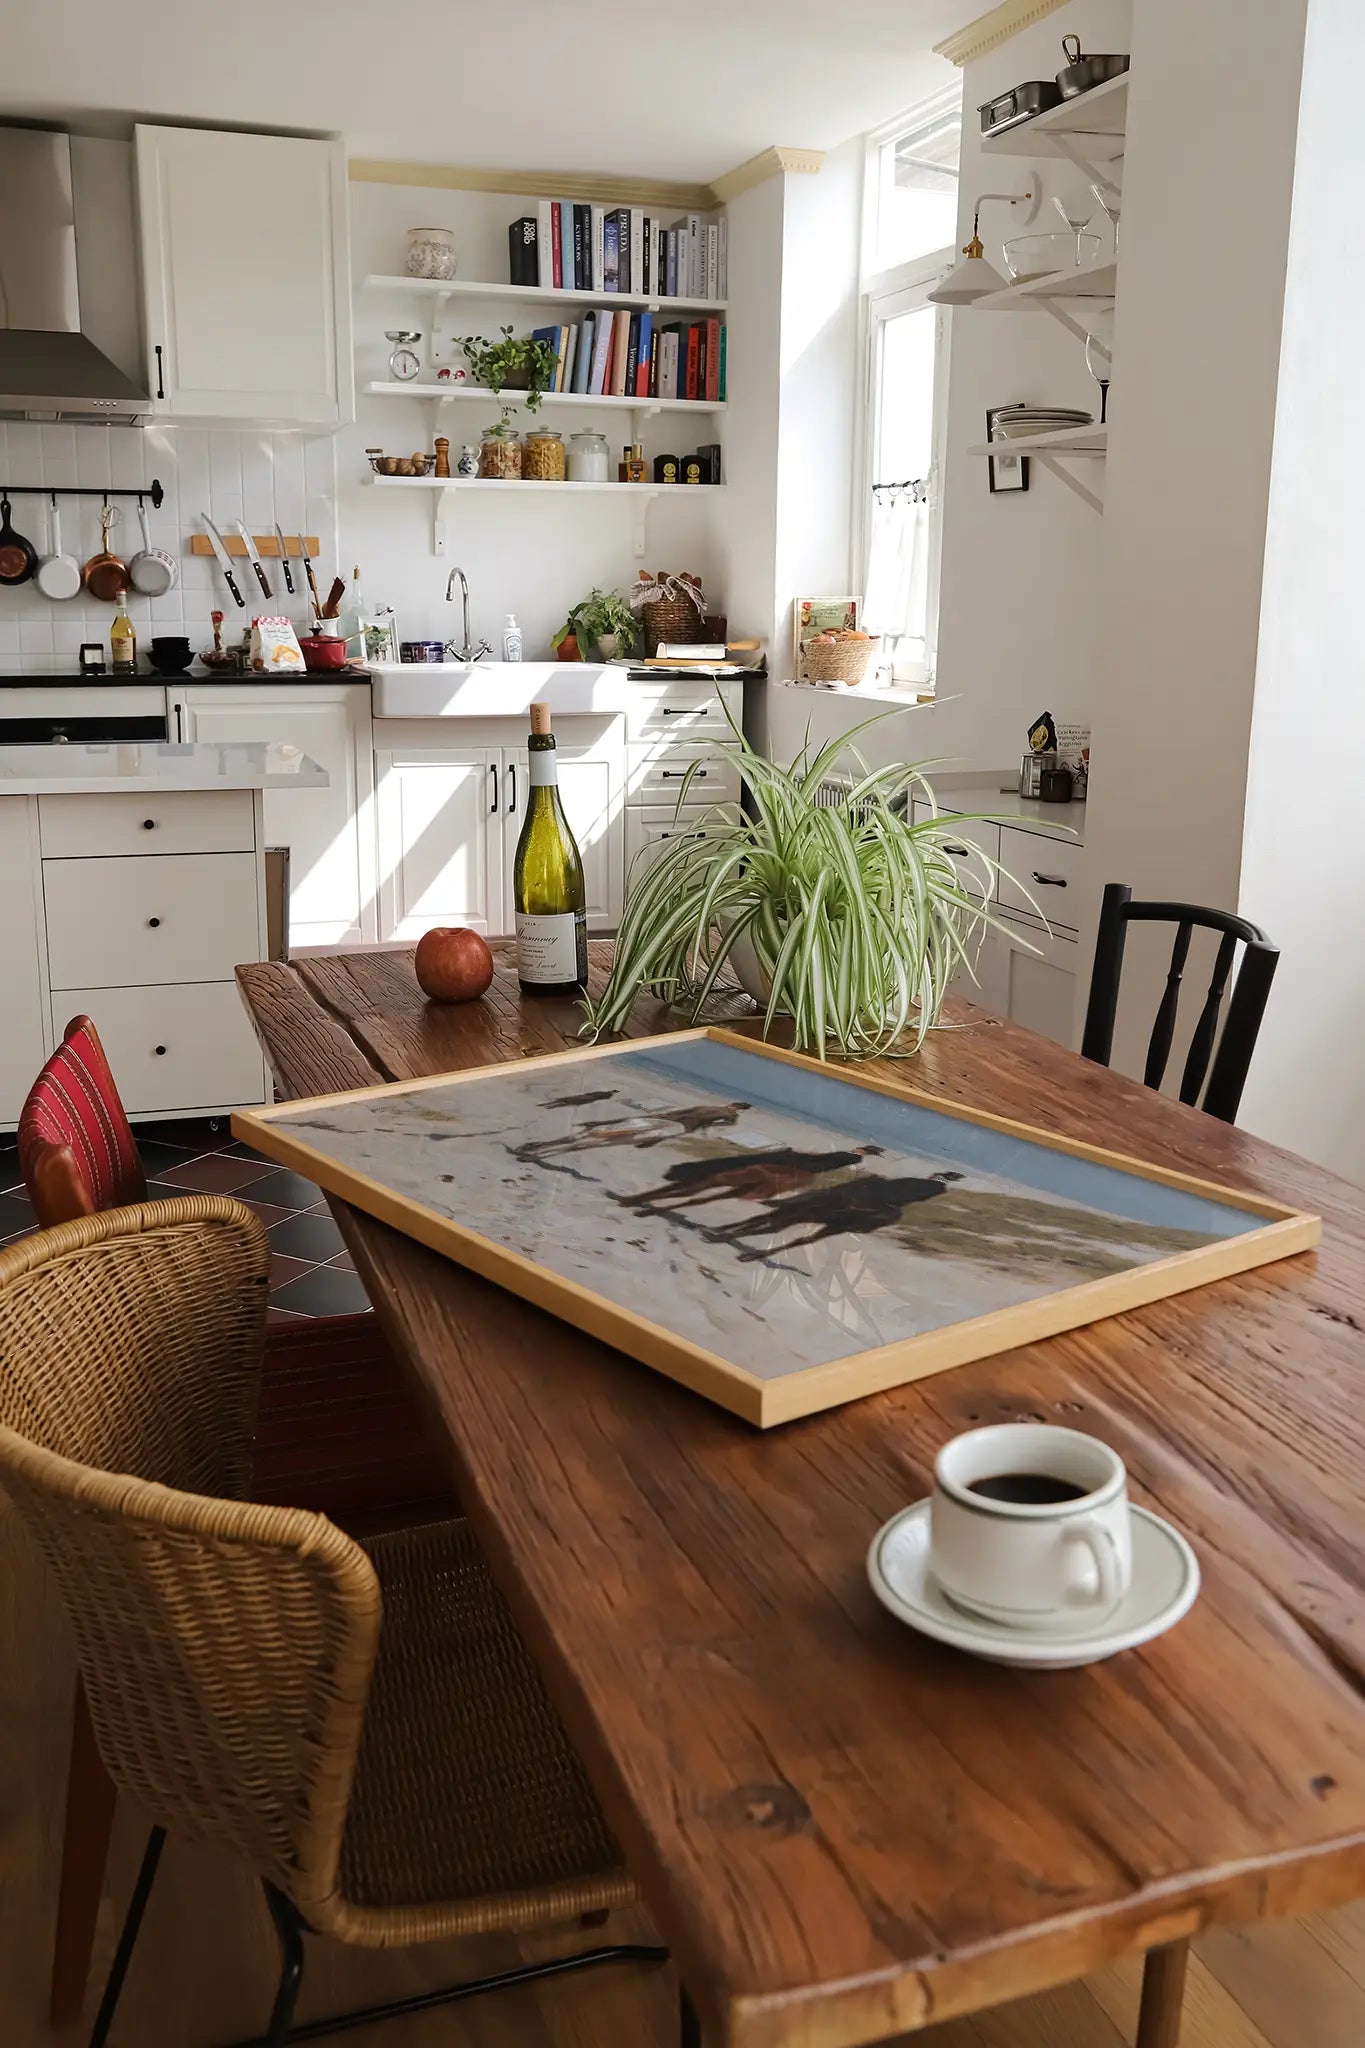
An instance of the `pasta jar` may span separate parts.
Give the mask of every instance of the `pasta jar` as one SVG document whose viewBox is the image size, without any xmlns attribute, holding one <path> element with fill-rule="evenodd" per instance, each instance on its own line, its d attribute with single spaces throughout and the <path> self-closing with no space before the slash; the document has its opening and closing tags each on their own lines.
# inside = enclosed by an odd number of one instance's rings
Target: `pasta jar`
<svg viewBox="0 0 1365 2048">
<path fill-rule="evenodd" d="M 566 455 L 562 436 L 558 431 L 537 427 L 528 430 L 524 438 L 522 458 L 522 475 L 530 480 L 564 481 L 566 473 Z"/>
<path fill-rule="evenodd" d="M 604 435 L 591 429 L 574 433 L 569 443 L 568 477 L 571 482 L 609 482 L 609 457 L 608 444 Z"/>
<path fill-rule="evenodd" d="M 479 478 L 496 480 L 519 479 L 522 475 L 522 446 L 513 428 L 498 423 L 484 432 L 479 455 Z"/>
</svg>

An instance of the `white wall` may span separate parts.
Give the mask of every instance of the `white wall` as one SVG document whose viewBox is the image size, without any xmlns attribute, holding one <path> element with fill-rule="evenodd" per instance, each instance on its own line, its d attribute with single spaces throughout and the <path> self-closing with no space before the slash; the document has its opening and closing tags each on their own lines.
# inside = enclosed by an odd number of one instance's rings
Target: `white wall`
<svg viewBox="0 0 1365 2048">
<path fill-rule="evenodd" d="M 1086 372 L 1083 344 L 1047 315 L 991 315 L 963 306 L 950 313 L 950 376 L 936 689 L 939 700 L 926 720 L 926 749 L 964 765 L 1005 764 L 1024 754 L 1028 726 L 1041 710 L 1084 722 L 1092 715 L 1102 682 L 1102 520 L 1059 479 L 1034 461 L 1027 494 L 990 494 L 985 460 L 963 452 L 984 440 L 987 407 L 1024 400 L 1099 409 L 1099 389 Z M 1065 231 L 1052 196 L 1093 215 L 1103 255 L 1110 250 L 1110 230 L 1081 173 L 1061 160 L 987 156 L 982 151 L 977 106 L 1018 81 L 1052 76 L 1064 62 L 1059 37 L 1075 31 L 1087 51 L 1127 51 L 1132 37 L 1130 0 L 1076 0 L 964 68 L 964 121 L 959 196 L 959 248 L 970 237 L 974 202 L 982 192 L 1040 189 L 1043 203 L 1031 224 L 1020 218 L 1026 208 L 984 207 L 980 231 L 988 259 L 1007 277 L 1001 244 L 1019 234 Z M 1099 486 L 1103 472 L 1080 469 L 1081 480 Z"/>
<path fill-rule="evenodd" d="M 1082 930 L 1092 935 L 1098 888 L 1105 879 L 1128 881 L 1140 895 L 1236 907 L 1269 926 L 1273 921 L 1239 882 L 1246 783 L 1306 0 L 1260 9 L 1250 36 L 1244 0 L 1138 0 L 1124 177 L 1123 250 L 1105 517 L 1104 631 L 1093 733 L 1086 867 L 1094 888 Z M 1139 1026 L 1148 1029 L 1159 997 L 1162 961 L 1155 944 L 1130 949 L 1115 1064 L 1137 1071 Z M 1334 292 L 1345 288 L 1350 248 L 1333 255 L 1329 234 L 1322 241 Z"/>
<path fill-rule="evenodd" d="M 1356 1054 L 1365 1002 L 1365 953 L 1358 938 L 1365 899 L 1365 811 L 1360 802 L 1360 767 L 1365 758 L 1365 711 L 1357 594 L 1361 574 L 1359 461 L 1349 425 L 1358 410 L 1365 315 L 1365 275 L 1348 254 L 1354 245 L 1365 152 L 1356 99 L 1365 56 L 1365 19 L 1357 0 L 1309 0 L 1289 253 L 1241 862 L 1241 908 L 1275 937 L 1283 956 L 1239 1119 L 1260 1133 L 1365 1183 L 1365 1068 Z"/>
<path fill-rule="evenodd" d="M 784 179 L 773 177 L 740 194 L 729 206 L 729 317 L 732 344 L 742 334 L 744 344 L 731 347 L 727 365 L 729 408 L 724 420 L 728 489 L 720 508 L 718 525 L 726 564 L 725 584 L 731 636 L 768 636 L 776 610 L 777 513 L 775 487 L 778 464 L 780 386 L 777 369 L 780 359 L 783 261 Z"/>
<path fill-rule="evenodd" d="M 368 397 L 361 390 L 356 426 L 337 437 L 341 523 L 348 575 L 352 558 L 361 565 L 367 602 L 393 604 L 403 638 L 458 636 L 458 615 L 443 600 L 450 567 L 460 563 L 471 582 L 473 634 L 499 644 L 505 613 L 514 610 L 523 631 L 527 659 L 550 654 L 550 638 L 574 603 L 593 587 L 629 587 L 643 566 L 699 573 L 710 597 L 724 605 L 728 595 L 719 501 L 658 500 L 650 507 L 646 559 L 632 557 L 632 504 L 599 497 L 580 504 L 558 496 L 465 497 L 448 500 L 445 555 L 431 552 L 431 507 L 424 494 L 374 491 L 363 484 L 367 445 L 402 454 L 431 444 L 430 406 L 421 400 Z M 507 224 L 536 206 L 534 197 L 356 184 L 350 187 L 358 385 L 388 376 L 386 329 L 415 325 L 426 337 L 428 302 L 359 291 L 365 273 L 402 274 L 407 226 L 448 225 L 458 234 L 459 275 L 499 280 L 508 274 Z M 700 443 L 727 439 L 721 416 L 665 413 L 646 423 L 645 454 L 690 452 Z M 538 415 L 566 436 L 585 426 L 605 432 L 614 460 L 630 437 L 630 413 L 582 408 Z M 496 336 L 511 314 L 505 301 L 452 300 L 448 320 L 457 333 Z M 452 405 L 438 431 L 451 435 L 453 460 L 463 439 L 476 443 L 499 410 L 495 403 Z M 735 319 L 727 368 L 737 411 L 751 357 L 743 321 Z M 517 332 L 552 323 L 556 309 L 546 306 L 533 318 L 516 315 Z M 731 248 L 731 276 L 743 275 L 743 253 Z"/>
</svg>

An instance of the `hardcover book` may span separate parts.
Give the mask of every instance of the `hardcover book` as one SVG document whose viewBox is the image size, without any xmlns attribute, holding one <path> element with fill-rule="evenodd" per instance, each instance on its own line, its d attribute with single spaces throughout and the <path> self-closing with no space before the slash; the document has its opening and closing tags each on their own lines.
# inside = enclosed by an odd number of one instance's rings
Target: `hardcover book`
<svg viewBox="0 0 1365 2048">
<path fill-rule="evenodd" d="M 537 221 L 534 216 L 524 215 L 510 224 L 508 229 L 509 251 L 509 282 L 518 286 L 536 286 L 539 282 L 537 239 Z"/>
</svg>

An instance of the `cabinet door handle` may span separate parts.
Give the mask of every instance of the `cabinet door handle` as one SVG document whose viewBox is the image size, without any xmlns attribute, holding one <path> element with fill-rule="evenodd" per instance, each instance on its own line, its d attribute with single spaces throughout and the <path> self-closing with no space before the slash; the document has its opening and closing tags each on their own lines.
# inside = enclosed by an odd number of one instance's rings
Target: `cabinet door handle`
<svg viewBox="0 0 1365 2048">
<path fill-rule="evenodd" d="M 945 843 L 944 851 L 950 855 L 961 858 L 970 856 L 970 850 L 966 845 Z"/>
<path fill-rule="evenodd" d="M 155 347 L 155 354 L 157 362 L 157 398 L 164 400 L 165 396 L 164 381 L 163 347 L 159 343 Z"/>
<path fill-rule="evenodd" d="M 1036 870 L 1032 871 L 1033 880 L 1040 886 L 1053 886 L 1065 888 L 1069 885 L 1065 877 L 1053 874 L 1048 874 Z"/>
<path fill-rule="evenodd" d="M 681 772 L 664 770 L 661 771 L 662 779 L 685 779 L 686 771 Z M 703 768 L 695 770 L 694 779 L 706 779 L 708 771 Z"/>
<path fill-rule="evenodd" d="M 682 707 L 661 707 L 662 715 L 666 716 L 703 715 L 713 709 L 710 701 L 698 705 Z"/>
<path fill-rule="evenodd" d="M 506 813 L 510 816 L 515 813 L 517 801 L 516 780 L 516 762 L 508 764 L 509 788 L 509 795 Z"/>
<path fill-rule="evenodd" d="M 497 764 L 489 763 L 489 773 L 492 778 L 492 789 L 491 816 L 499 813 L 499 785 Z"/>
<path fill-rule="evenodd" d="M 147 921 L 149 928 L 155 929 L 160 927 L 161 923 L 159 916 L 151 916 Z"/>
<path fill-rule="evenodd" d="M 142 828 L 149 831 L 155 829 L 157 822 L 154 818 L 144 818 Z"/>
<path fill-rule="evenodd" d="M 177 701 L 174 706 L 176 740 L 178 744 L 183 742 L 182 705 Z"/>
</svg>

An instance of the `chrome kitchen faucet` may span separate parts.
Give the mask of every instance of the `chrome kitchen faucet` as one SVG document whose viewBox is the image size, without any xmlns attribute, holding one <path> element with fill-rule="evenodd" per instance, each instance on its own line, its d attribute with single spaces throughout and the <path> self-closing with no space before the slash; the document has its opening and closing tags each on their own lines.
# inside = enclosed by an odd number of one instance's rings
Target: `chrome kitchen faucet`
<svg viewBox="0 0 1365 2048">
<path fill-rule="evenodd" d="M 445 651 L 448 657 L 471 664 L 476 662 L 491 652 L 490 644 L 482 639 L 475 647 L 471 642 L 469 585 L 463 569 L 457 566 L 451 570 L 447 585 L 446 602 L 454 602 L 454 584 L 458 577 L 462 592 L 464 645 L 458 648 L 454 641 L 446 641 Z"/>
</svg>

